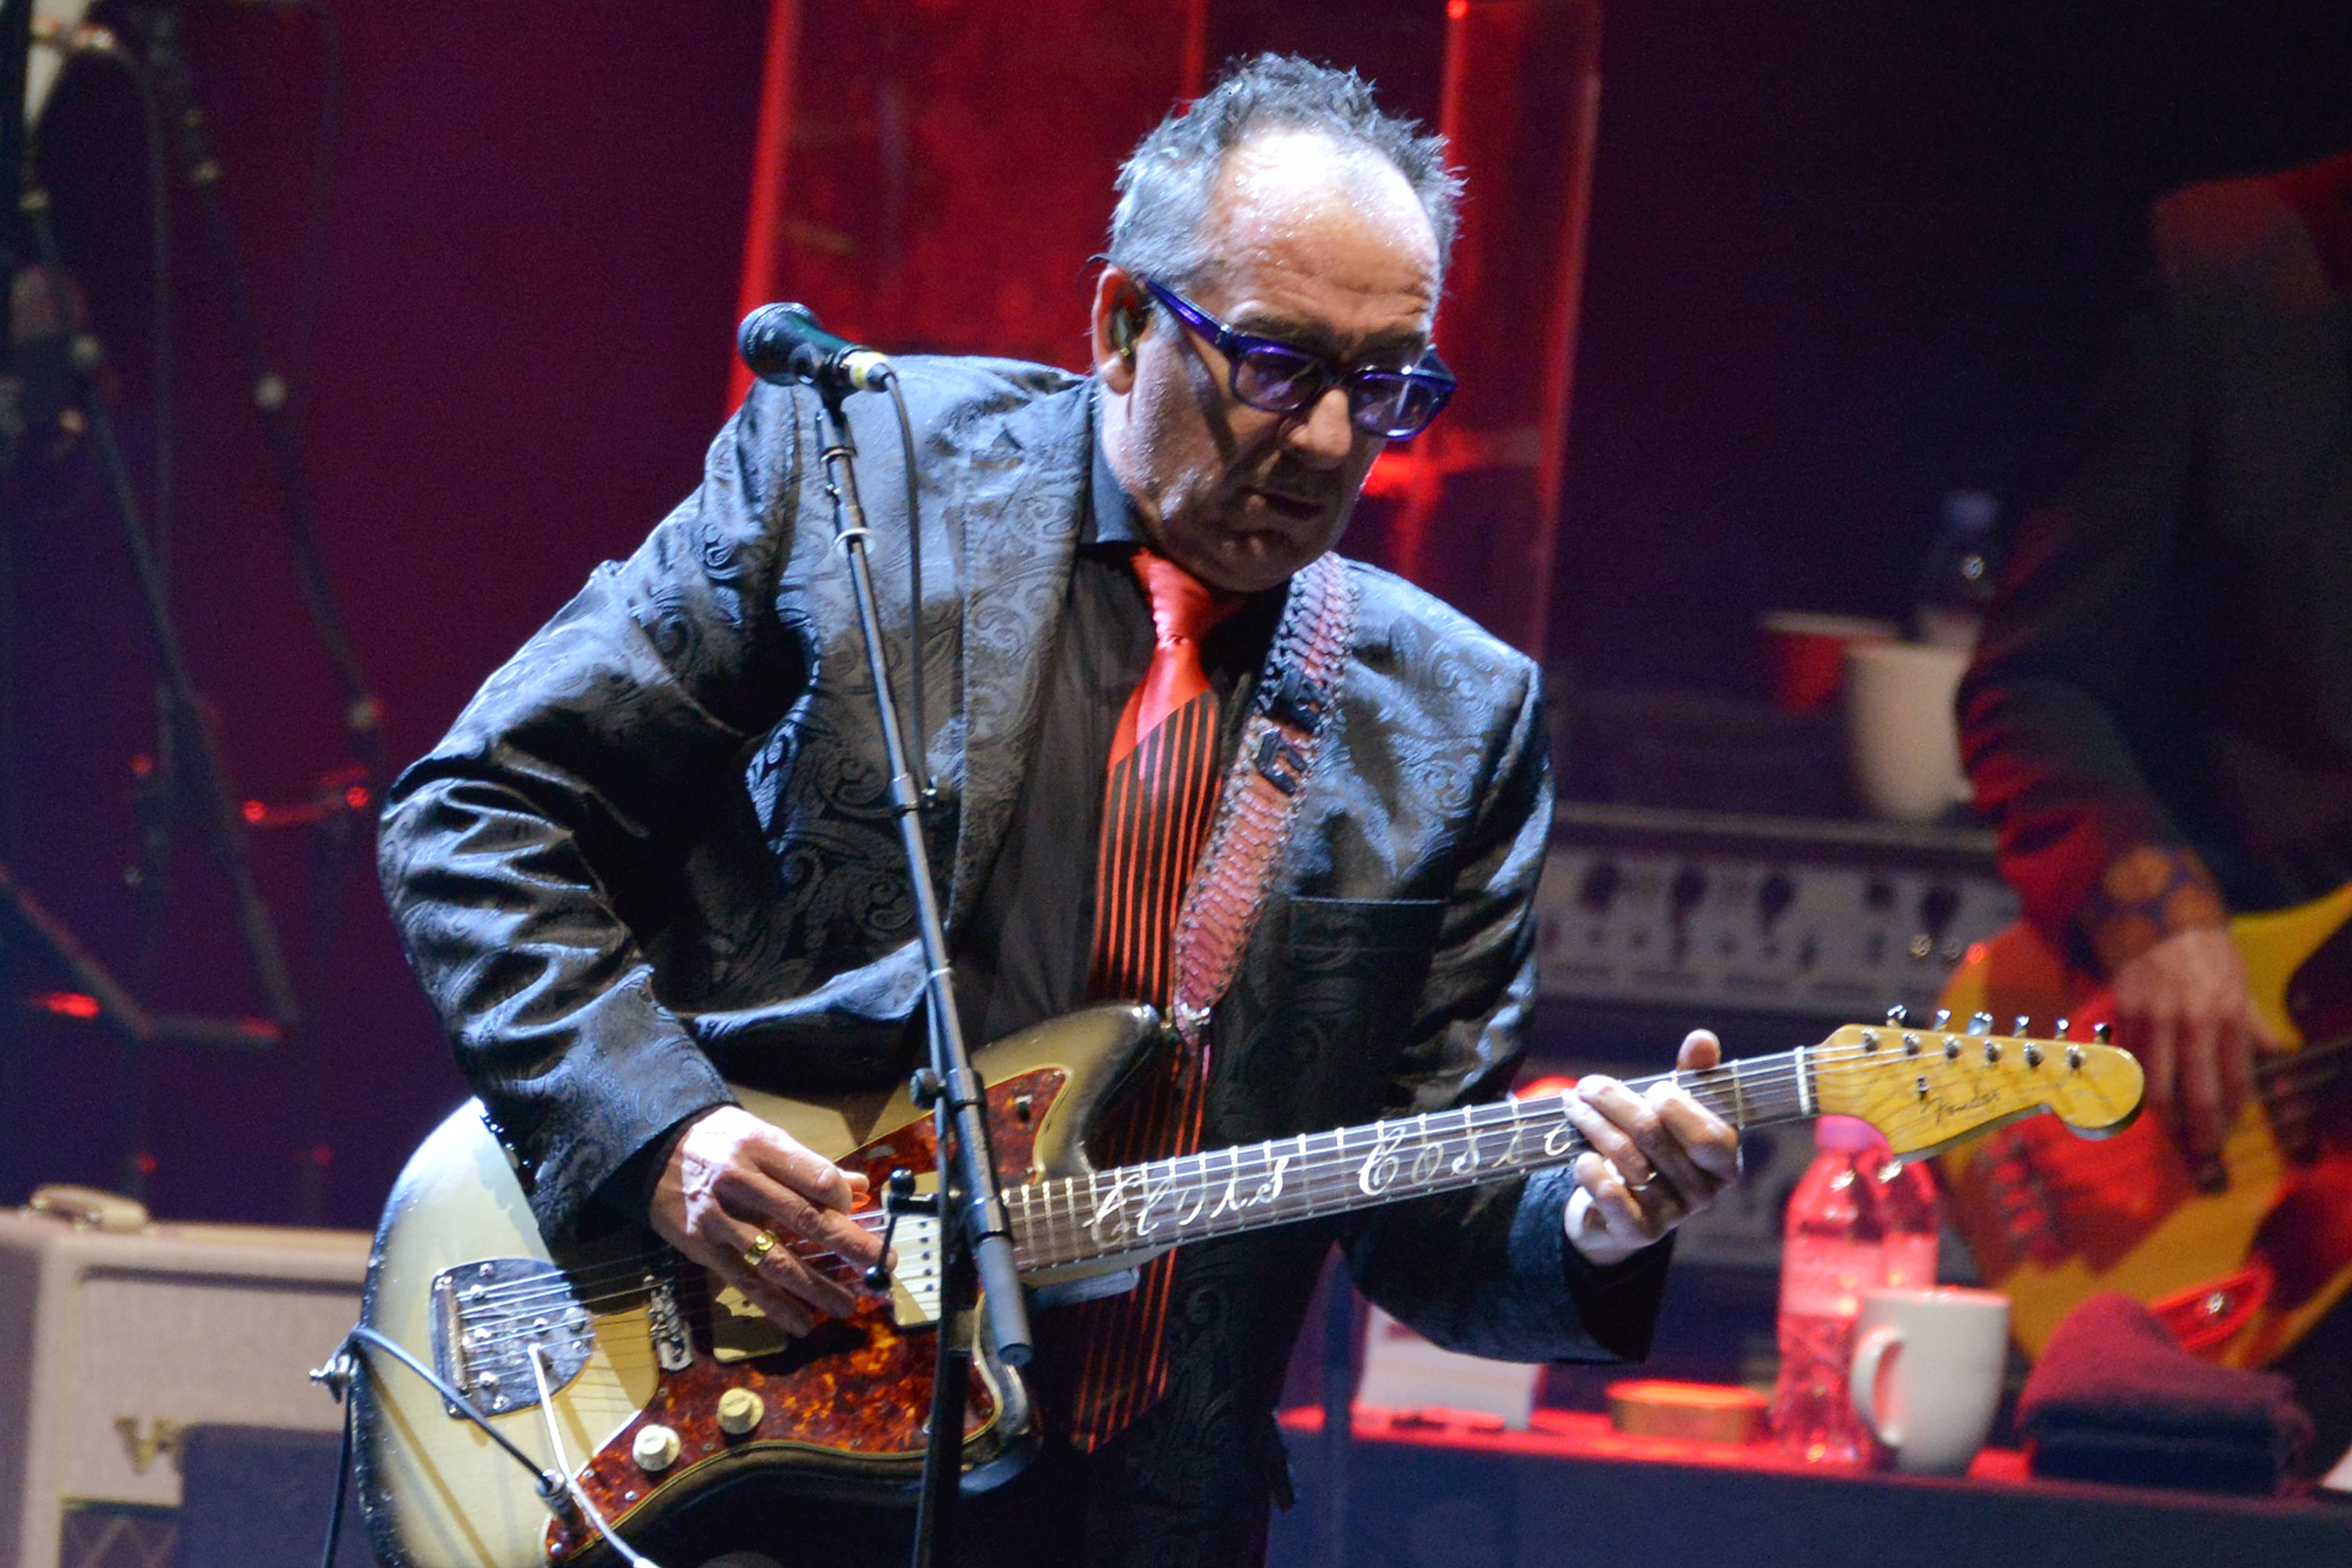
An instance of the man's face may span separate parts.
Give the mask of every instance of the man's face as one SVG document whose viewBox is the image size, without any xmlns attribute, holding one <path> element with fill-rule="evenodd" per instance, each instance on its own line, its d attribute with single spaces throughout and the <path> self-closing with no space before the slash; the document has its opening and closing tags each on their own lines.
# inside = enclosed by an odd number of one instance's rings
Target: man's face
<svg viewBox="0 0 2352 1568">
<path fill-rule="evenodd" d="M 1108 459 L 1157 548 L 1206 583 L 1234 593 L 1275 587 L 1337 542 L 1382 440 L 1350 423 L 1345 389 L 1334 386 L 1307 408 L 1285 416 L 1255 409 L 1232 395 L 1229 363 L 1212 344 L 1159 310 L 1141 311 L 1138 280 L 1107 267 L 1095 302 L 1095 355 L 1104 390 L 1102 432 Z M 1236 330 L 1328 354 L 1342 365 L 1410 366 L 1426 348 L 1439 289 L 1436 242 L 1426 214 L 1403 176 L 1382 159 L 1343 152 L 1313 132 L 1258 136 L 1228 154 L 1202 237 L 1212 264 L 1187 289 L 1180 279 L 1161 279 Z M 1109 322 L 1122 310 L 1147 322 L 1128 359 L 1116 353 Z"/>
</svg>

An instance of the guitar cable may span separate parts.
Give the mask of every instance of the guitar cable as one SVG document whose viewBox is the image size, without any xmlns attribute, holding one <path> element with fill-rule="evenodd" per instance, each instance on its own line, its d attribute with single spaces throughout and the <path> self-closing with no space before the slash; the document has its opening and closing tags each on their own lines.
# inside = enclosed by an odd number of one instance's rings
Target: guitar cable
<svg viewBox="0 0 2352 1568">
<path fill-rule="evenodd" d="M 540 1397 L 539 1401 L 557 1468 L 549 1475 L 562 1474 L 564 1486 L 573 1502 L 595 1531 L 633 1568 L 660 1568 L 657 1564 L 631 1547 L 612 1531 L 603 1515 L 574 1479 L 570 1479 L 572 1469 L 553 1412 L 551 1394 L 546 1370 L 546 1351 L 544 1345 L 534 1341 L 526 1347 L 526 1358 L 530 1362 Z"/>
<path fill-rule="evenodd" d="M 544 1468 L 493 1426 L 485 1413 L 407 1349 L 371 1327 L 355 1324 L 330 1363 L 312 1377 L 342 1398 L 355 1374 L 374 1375 L 367 1350 L 380 1350 L 394 1357 L 438 1393 L 453 1413 L 471 1422 L 532 1475 L 535 1493 L 558 1521 L 575 1529 L 583 1517 L 633 1568 L 659 1568 L 614 1535 L 599 1512 L 575 1484 L 558 1469 Z M 331 1568 L 341 1524 L 343 1479 L 351 1468 L 352 1410 L 347 1403 L 344 1441 L 321 1568 Z M 538 1358 L 543 1348 L 531 1346 L 532 1364 L 558 1464 L 564 1463 L 562 1442 L 554 1427 L 546 1379 Z"/>
<path fill-rule="evenodd" d="M 333 1568 L 343 1519 L 345 1495 L 352 1468 L 356 1421 L 356 1405 L 338 1394 L 344 1406 L 329 1519 L 320 1568 Z M 322 1383 L 336 1373 L 338 1361 L 347 1366 L 353 1363 L 342 1360 L 348 1353 L 348 1339 L 322 1371 L 327 1375 L 312 1374 Z"/>
</svg>

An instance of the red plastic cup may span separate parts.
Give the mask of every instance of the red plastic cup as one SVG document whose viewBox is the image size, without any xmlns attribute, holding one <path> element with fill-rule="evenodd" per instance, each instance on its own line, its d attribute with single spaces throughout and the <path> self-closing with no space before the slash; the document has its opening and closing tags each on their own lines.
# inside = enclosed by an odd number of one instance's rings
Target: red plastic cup
<svg viewBox="0 0 2352 1568">
<path fill-rule="evenodd" d="M 1900 641 L 1902 629 L 1891 621 L 1853 616 L 1797 611 L 1772 611 L 1760 617 L 1774 702 L 1784 713 L 1801 714 L 1815 710 L 1837 694 L 1842 686 L 1844 651 L 1852 644 Z"/>
</svg>

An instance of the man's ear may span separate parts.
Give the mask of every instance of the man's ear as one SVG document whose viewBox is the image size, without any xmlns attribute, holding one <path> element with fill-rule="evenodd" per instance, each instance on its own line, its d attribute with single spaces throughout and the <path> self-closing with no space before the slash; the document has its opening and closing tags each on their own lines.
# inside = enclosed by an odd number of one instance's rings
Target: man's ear
<svg viewBox="0 0 2352 1568">
<path fill-rule="evenodd" d="M 1108 391 L 1124 395 L 1133 385 L 1135 352 L 1149 320 L 1143 294 L 1134 279 L 1114 264 L 1106 263 L 1097 279 L 1092 315 L 1092 354 L 1096 374 Z"/>
</svg>

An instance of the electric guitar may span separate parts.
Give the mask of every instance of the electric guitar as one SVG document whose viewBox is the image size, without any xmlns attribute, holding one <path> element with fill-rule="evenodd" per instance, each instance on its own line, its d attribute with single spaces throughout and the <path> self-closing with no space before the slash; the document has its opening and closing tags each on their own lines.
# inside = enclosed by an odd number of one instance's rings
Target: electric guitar
<svg viewBox="0 0 2352 1568">
<path fill-rule="evenodd" d="M 2264 1365 L 2291 1346 L 2352 1287 L 2352 883 L 2294 910 L 2233 919 L 2230 929 L 2245 960 L 2255 1002 L 2291 1052 L 2257 1064 L 2257 1092 L 2225 1141 L 2217 1172 L 2195 1172 L 2152 1117 L 2092 1151 L 2027 1122 L 1943 1160 L 1952 1215 L 1989 1282 L 2012 1297 L 2011 1327 L 2020 1344 L 2037 1357 L 2058 1322 L 2091 1293 L 2116 1289 L 2149 1303 L 2188 1348 L 2226 1365 Z M 2103 1018 L 2107 1001 L 2022 924 L 1974 949 L 1949 984 L 1943 1003 L 1958 1010 Z"/>
<path fill-rule="evenodd" d="M 940 1300 L 938 1219 L 900 1213 L 890 1295 L 789 1342 L 731 1290 L 644 1234 L 588 1247 L 551 1246 L 539 1233 L 506 1154 L 470 1104 L 430 1135 L 398 1180 L 376 1240 L 362 1321 L 433 1366 L 536 1463 L 562 1474 L 625 1540 L 736 1482 L 755 1477 L 853 1498 L 908 1497 L 920 1479 Z M 1108 1006 L 1075 1014 L 975 1053 L 1020 1268 L 1038 1305 L 1129 1287 L 1138 1263 L 1185 1242 L 1402 1201 L 1570 1163 L 1585 1147 L 1560 1094 L 1487 1103 L 1097 1172 L 1085 1155 L 1087 1130 L 1159 1033 L 1150 1009 Z M 1810 1048 L 1668 1076 L 1740 1129 L 1835 1112 L 1871 1120 L 1900 1155 L 1917 1157 L 2043 1109 L 2095 1137 L 2120 1130 L 2137 1110 L 2142 1076 L 2130 1056 L 2095 1043 L 1993 1036 L 1978 1033 L 1851 1025 Z M 388 1356 L 373 1354 L 354 1386 L 362 1500 L 378 1552 L 404 1568 L 527 1568 L 610 1555 L 576 1507 L 550 1515 L 526 1468 Z M 740 1090 L 744 1105 L 885 1190 L 895 1171 L 934 1185 L 931 1120 L 905 1092 L 819 1103 Z M 995 1485 L 1025 1461 L 1035 1439 L 1025 1385 L 977 1343 L 962 1455 L 966 1490 Z M 860 1222 L 879 1226 L 884 1210 L 869 1196 Z"/>
</svg>

